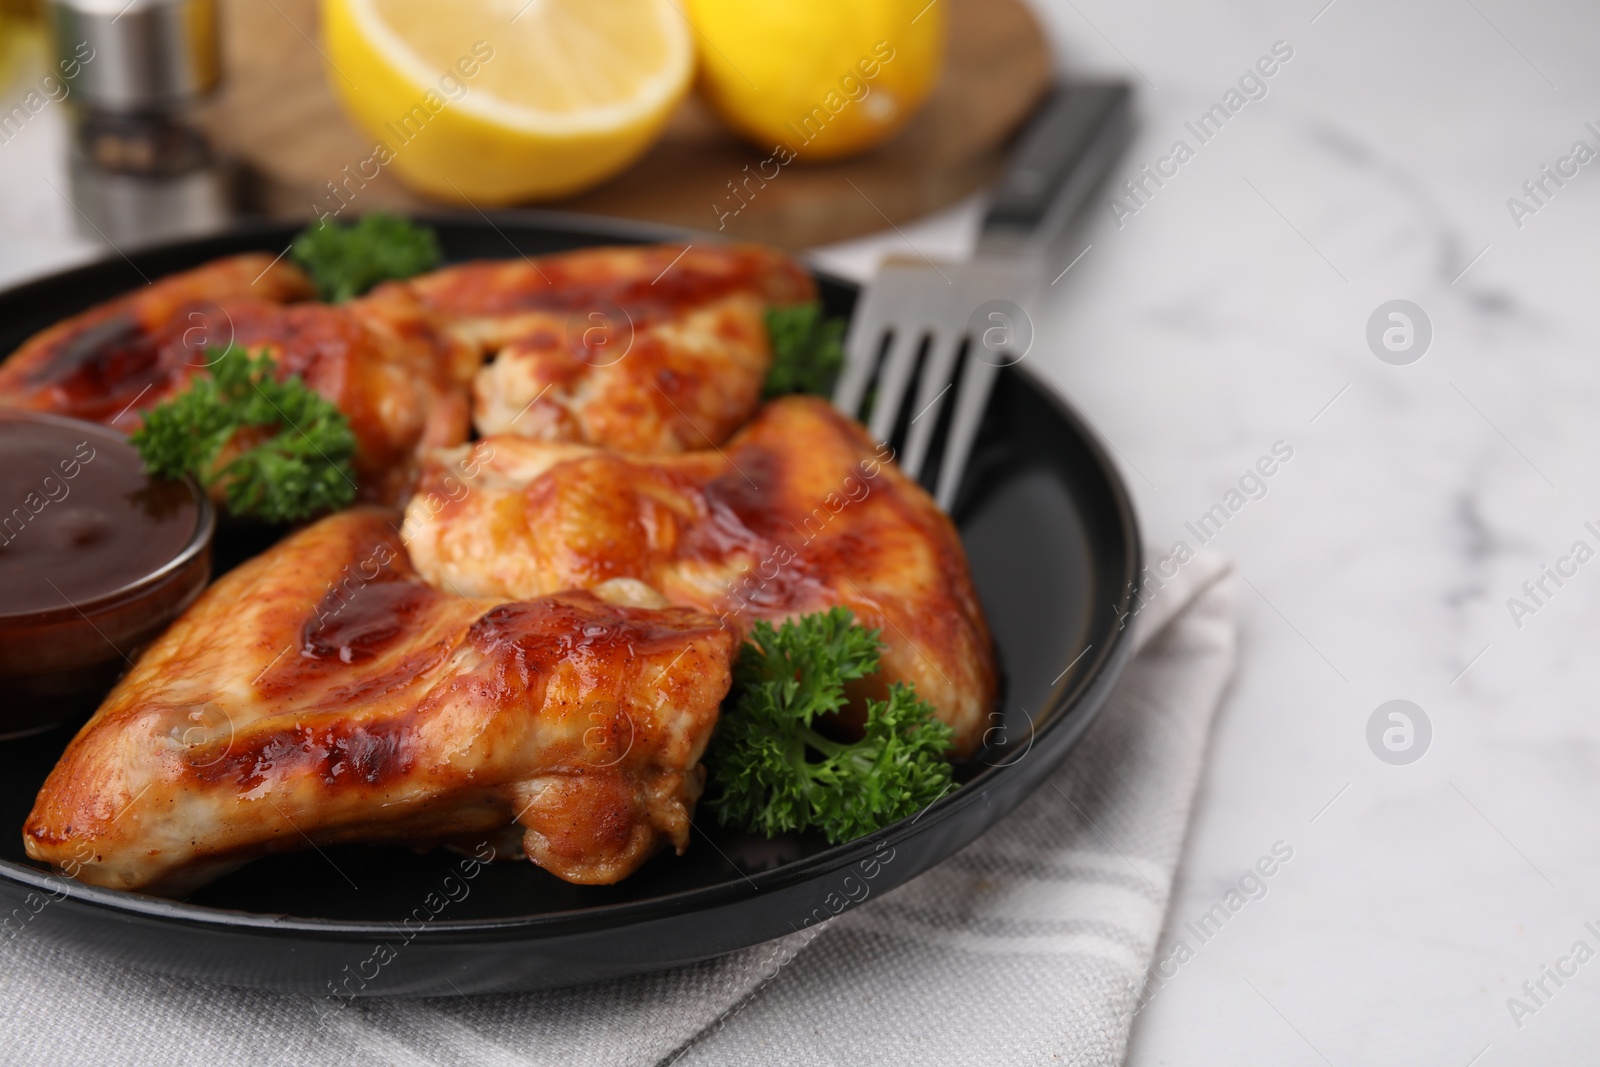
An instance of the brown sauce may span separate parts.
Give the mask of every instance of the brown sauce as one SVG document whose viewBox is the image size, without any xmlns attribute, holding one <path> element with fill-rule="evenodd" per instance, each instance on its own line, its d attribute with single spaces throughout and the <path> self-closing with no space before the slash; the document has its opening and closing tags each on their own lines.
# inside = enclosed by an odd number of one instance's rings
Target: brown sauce
<svg viewBox="0 0 1600 1067">
<path fill-rule="evenodd" d="M 61 341 L 48 360 L 33 371 L 29 379 L 35 384 L 56 385 L 71 403 L 112 404 L 125 393 L 136 392 L 157 383 L 159 356 L 157 340 L 130 315 L 118 314 L 89 325 Z"/>
<path fill-rule="evenodd" d="M 346 600 L 338 589 L 328 593 L 316 612 L 303 626 L 301 648 L 302 658 L 351 664 L 365 662 L 375 657 L 409 629 L 422 610 L 439 597 L 430 587 L 414 582 L 386 581 L 363 586 Z"/>
<path fill-rule="evenodd" d="M 177 558 L 195 535 L 200 517 L 199 507 L 186 483 L 158 481 L 145 475 L 137 451 L 117 435 L 98 427 L 0 411 L 0 617 L 76 606 L 117 591 L 146 578 Z"/>
</svg>

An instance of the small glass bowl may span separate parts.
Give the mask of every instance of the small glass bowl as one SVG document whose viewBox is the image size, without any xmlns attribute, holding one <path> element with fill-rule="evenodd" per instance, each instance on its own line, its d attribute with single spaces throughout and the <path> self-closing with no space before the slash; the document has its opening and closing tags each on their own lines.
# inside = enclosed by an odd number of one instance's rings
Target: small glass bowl
<svg viewBox="0 0 1600 1067">
<path fill-rule="evenodd" d="M 203 489 L 192 477 L 182 481 L 196 507 L 194 528 L 180 549 L 165 562 L 117 587 L 49 609 L 14 611 L 0 601 L 0 738 L 23 734 L 70 720 L 81 720 L 94 710 L 141 651 L 199 596 L 210 580 L 215 512 Z M 92 440 L 94 448 L 133 453 L 125 435 L 98 424 L 29 411 L 2 410 L 0 421 L 37 423 L 41 433 L 63 433 Z M 130 495 L 143 487 L 129 485 Z"/>
</svg>

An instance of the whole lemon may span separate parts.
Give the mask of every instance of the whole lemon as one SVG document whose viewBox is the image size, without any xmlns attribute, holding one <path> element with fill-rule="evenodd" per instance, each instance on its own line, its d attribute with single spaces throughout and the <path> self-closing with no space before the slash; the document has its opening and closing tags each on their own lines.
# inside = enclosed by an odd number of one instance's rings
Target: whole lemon
<svg viewBox="0 0 1600 1067">
<path fill-rule="evenodd" d="M 688 0 L 688 14 L 700 37 L 701 87 L 706 100 L 728 124 L 765 151 L 786 147 L 801 160 L 820 161 L 862 152 L 887 140 L 911 119 L 936 83 L 943 63 L 948 0 L 714 0 Z"/>
</svg>

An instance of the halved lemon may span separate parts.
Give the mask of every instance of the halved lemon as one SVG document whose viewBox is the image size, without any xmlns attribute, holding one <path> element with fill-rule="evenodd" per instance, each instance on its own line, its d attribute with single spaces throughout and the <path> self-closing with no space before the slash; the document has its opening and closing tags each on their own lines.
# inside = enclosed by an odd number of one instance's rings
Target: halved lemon
<svg viewBox="0 0 1600 1067">
<path fill-rule="evenodd" d="M 574 193 L 623 169 L 651 145 L 689 85 L 695 68 L 691 30 L 671 0 L 386 0 L 326 0 L 321 6 L 330 82 L 352 117 L 376 140 L 373 160 L 424 193 L 451 200 L 498 204 Z"/>
</svg>

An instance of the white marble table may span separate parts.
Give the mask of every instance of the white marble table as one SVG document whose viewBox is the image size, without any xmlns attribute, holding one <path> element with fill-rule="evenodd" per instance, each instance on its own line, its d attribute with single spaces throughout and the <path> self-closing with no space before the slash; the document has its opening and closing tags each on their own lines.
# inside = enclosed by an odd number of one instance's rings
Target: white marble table
<svg viewBox="0 0 1600 1067">
<path fill-rule="evenodd" d="M 1164 4 L 1056 0 L 1044 12 L 1072 68 L 1127 72 L 1140 84 L 1145 127 L 1118 180 L 1136 179 L 1184 138 L 1195 154 L 1131 216 L 1105 206 L 1089 252 L 1058 287 L 1032 356 L 1091 417 L 1119 454 L 1152 543 L 1197 542 L 1190 529 L 1279 440 L 1295 452 L 1210 542 L 1236 559 L 1244 577 L 1240 674 L 1217 726 L 1161 954 L 1183 937 L 1194 952 L 1136 1020 L 1130 1064 L 1571 1064 L 1599 1062 L 1600 963 L 1577 963 L 1574 942 L 1600 949 L 1600 841 L 1599 659 L 1600 563 L 1524 594 L 1581 539 L 1600 552 L 1600 476 L 1590 458 L 1599 441 L 1600 165 L 1581 166 L 1531 215 L 1506 206 L 1582 140 L 1600 153 L 1600 74 L 1585 50 L 1600 38 L 1600 11 L 1575 5 L 1452 0 L 1426 3 Z M 1435 329 L 1430 350 L 1410 366 L 1380 362 L 1365 340 L 1370 313 L 1396 297 L 1421 305 Z M 1434 728 L 1427 754 L 1409 766 L 1384 763 L 1367 746 L 1367 720 L 1391 698 L 1420 705 Z M 1276 841 L 1294 857 L 1204 945 L 1187 932 Z M 1188 128 L 1279 40 L 1295 53 L 1204 145 Z M 939 228 L 950 248 L 972 212 Z"/>
<path fill-rule="evenodd" d="M 1219 720 L 1162 953 L 1279 841 L 1293 857 L 1177 971 L 1136 1021 L 1131 1064 L 1577 1064 L 1599 1060 L 1600 964 L 1571 957 L 1575 941 L 1599 951 L 1600 833 L 1599 661 L 1590 652 L 1600 620 L 1600 563 L 1560 562 L 1580 539 L 1600 551 L 1600 476 L 1591 458 L 1600 452 L 1600 300 L 1600 165 L 1582 166 L 1533 213 L 1514 220 L 1506 202 L 1583 140 L 1600 152 L 1600 70 L 1593 62 L 1600 10 L 1572 3 L 1473 0 L 1166 3 L 1054 0 L 1043 11 L 1066 64 L 1079 71 L 1126 72 L 1138 81 L 1145 126 L 1118 179 L 1133 179 L 1185 139 L 1194 155 L 1120 221 L 1107 204 L 1085 240 L 1093 247 L 1052 290 L 1031 359 L 1087 412 L 1117 451 L 1152 543 L 1197 542 L 1188 528 L 1280 441 L 1294 452 L 1210 541 L 1238 562 L 1244 578 L 1240 675 Z M 47 110 L 0 151 L 0 284 L 94 254 L 72 234 L 59 163 L 60 117 Z M 885 249 L 959 255 L 973 240 L 975 203 L 889 237 L 824 251 L 831 265 L 860 272 Z M 1408 366 L 1380 362 L 1366 341 L 1368 316 L 1397 297 L 1421 306 L 1435 333 L 1426 355 Z M 1382 762 L 1367 745 L 1368 718 L 1390 699 L 1414 701 L 1433 725 L 1426 755 L 1407 766 Z M 1187 128 L 1281 40 L 1294 52 L 1205 144 Z M 1577 573 L 1535 587 L 1546 564 Z M 1509 597 L 1537 609 L 1513 619 Z"/>
</svg>

